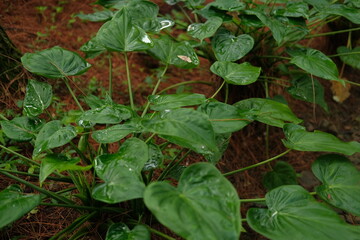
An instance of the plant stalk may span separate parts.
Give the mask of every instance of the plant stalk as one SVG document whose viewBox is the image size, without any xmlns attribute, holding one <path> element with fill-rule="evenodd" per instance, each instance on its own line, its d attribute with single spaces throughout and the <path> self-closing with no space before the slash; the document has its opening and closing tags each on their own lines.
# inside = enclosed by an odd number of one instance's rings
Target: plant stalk
<svg viewBox="0 0 360 240">
<path fill-rule="evenodd" d="M 0 145 L 0 148 L 4 149 L 5 151 L 15 155 L 24 160 L 28 162 L 37 166 L 39 166 L 41 165 L 37 162 L 27 157 L 23 156 L 23 155 L 16 152 L 2 145 Z"/>
<path fill-rule="evenodd" d="M 109 62 L 108 60 L 109 66 L 109 93 L 110 99 L 112 99 L 113 85 L 113 75 L 112 60 L 112 56 L 110 52 L 108 56 Z"/>
<path fill-rule="evenodd" d="M 131 109 L 135 111 L 135 109 L 133 97 L 132 86 L 130 72 L 128 58 L 127 52 L 124 52 L 125 61 L 126 69 L 127 79 L 128 87 L 130 102 Z"/>
<path fill-rule="evenodd" d="M 69 83 L 69 82 L 68 78 L 64 78 L 64 80 L 65 84 L 69 91 L 72 97 L 81 111 L 84 112 L 84 110 L 81 105 L 73 91 Z"/>
<path fill-rule="evenodd" d="M 41 202 L 40 205 L 56 207 L 60 207 L 77 209 L 82 210 L 99 211 L 110 212 L 114 212 L 123 213 L 123 209 L 119 208 L 105 207 L 99 207 L 83 206 L 79 205 L 61 204 L 57 204 Z"/>
<path fill-rule="evenodd" d="M 221 90 L 225 84 L 227 82 L 223 81 L 221 85 L 217 90 L 210 98 L 214 98 Z"/>
<path fill-rule="evenodd" d="M 360 27 L 356 28 L 354 28 L 342 30 L 337 31 L 329 32 L 322 33 L 309 35 L 305 37 L 305 39 L 308 38 L 312 38 L 324 36 L 339 34 L 349 32 L 360 30 Z"/>
<path fill-rule="evenodd" d="M 154 233 L 155 234 L 164 238 L 164 239 L 171 240 L 177 240 L 161 232 L 154 229 L 149 226 L 146 225 L 146 226 L 150 232 Z"/>
<path fill-rule="evenodd" d="M 200 84 L 209 85 L 209 86 L 213 85 L 212 83 L 204 81 L 184 81 L 186 82 L 182 82 L 175 84 L 163 89 L 156 94 L 160 94 L 170 89 L 178 87 L 183 85 L 194 84 Z"/>
</svg>

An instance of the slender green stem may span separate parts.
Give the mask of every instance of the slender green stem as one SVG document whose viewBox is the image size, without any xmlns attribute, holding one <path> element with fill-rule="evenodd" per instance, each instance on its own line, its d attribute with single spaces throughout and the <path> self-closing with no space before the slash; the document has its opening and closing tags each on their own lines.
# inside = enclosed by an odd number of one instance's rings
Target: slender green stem
<svg viewBox="0 0 360 240">
<path fill-rule="evenodd" d="M 290 57 L 286 57 L 273 55 L 263 55 L 258 57 L 265 58 L 275 58 L 285 60 L 291 60 L 291 58 Z"/>
<path fill-rule="evenodd" d="M 193 23 L 192 19 L 190 17 L 185 10 L 181 5 L 178 5 L 180 9 L 186 18 L 187 18 L 190 23 Z"/>
<path fill-rule="evenodd" d="M 247 167 L 236 170 L 223 174 L 224 176 L 228 176 L 236 173 L 242 172 L 249 169 L 257 167 L 264 164 L 268 163 L 281 157 L 285 155 L 291 151 L 291 149 L 287 149 L 286 151 L 280 154 L 269 159 L 263 161 L 256 164 L 251 165 Z"/>
<path fill-rule="evenodd" d="M 112 56 L 110 52 L 108 56 L 109 70 L 109 95 L 112 100 L 113 84 L 113 75 L 112 60 Z"/>
<path fill-rule="evenodd" d="M 37 174 L 33 174 L 25 172 L 16 171 L 12 170 L 1 169 L 1 171 L 6 171 L 6 172 L 15 174 L 20 175 L 26 176 L 37 177 L 38 179 L 39 175 Z M 66 177 L 58 177 L 60 178 L 54 177 L 49 177 L 51 176 L 47 177 L 47 179 L 59 182 L 73 183 L 71 179 Z"/>
<path fill-rule="evenodd" d="M 146 225 L 146 226 L 150 232 L 154 233 L 155 234 L 164 238 L 164 239 L 171 240 L 177 240 L 161 232 L 154 229 L 149 226 Z"/>
<path fill-rule="evenodd" d="M 229 92 L 229 85 L 227 82 L 225 85 L 225 98 L 224 102 L 227 103 L 228 102 Z"/>
<path fill-rule="evenodd" d="M 145 143 L 148 143 L 156 134 L 157 133 L 152 133 L 151 136 L 148 137 L 145 141 Z"/>
<path fill-rule="evenodd" d="M 56 194 L 62 194 L 78 189 L 75 187 L 69 187 L 71 188 L 64 189 L 56 192 Z"/>
<path fill-rule="evenodd" d="M 64 82 L 70 93 L 72 97 L 81 111 L 84 112 L 84 111 L 81 105 L 73 91 L 69 83 L 69 82 L 68 78 L 64 78 Z"/>
<path fill-rule="evenodd" d="M 99 211 L 113 212 L 122 213 L 124 212 L 124 210 L 120 208 L 104 207 L 99 207 L 85 206 L 77 205 L 71 204 L 73 205 L 67 204 L 57 204 L 41 202 L 40 205 L 56 207 L 60 207 L 77 209 L 82 210 Z"/>
<path fill-rule="evenodd" d="M 166 88 L 165 88 L 158 92 L 158 94 L 160 94 L 170 89 L 185 85 L 192 84 L 200 84 L 209 85 L 209 86 L 213 85 L 212 83 L 204 81 L 184 81 L 186 82 L 181 82 L 170 86 Z"/>
<path fill-rule="evenodd" d="M 0 114 L 0 118 L 7 121 L 9 120 L 2 114 Z"/>
<path fill-rule="evenodd" d="M 255 202 L 262 202 L 266 200 L 265 198 L 257 198 L 253 199 L 240 199 L 240 203 L 244 203 Z"/>
<path fill-rule="evenodd" d="M 173 165 L 174 164 L 176 159 L 180 156 L 183 150 L 183 148 L 171 161 L 166 167 L 160 176 L 159 176 L 157 181 L 159 181 L 163 180 L 166 176 L 169 170 Z"/>
<path fill-rule="evenodd" d="M 92 164 L 91 162 L 83 153 L 73 142 L 70 142 L 70 144 L 74 149 L 76 152 L 80 157 L 86 164 Z"/>
<path fill-rule="evenodd" d="M 127 52 L 124 52 L 125 61 L 126 69 L 127 79 L 129 95 L 130 101 L 130 105 L 132 110 L 135 110 L 134 102 L 133 97 L 132 86 L 130 72 L 128 58 Z"/>
<path fill-rule="evenodd" d="M 360 52 L 346 52 L 344 53 L 340 53 L 332 55 L 329 55 L 327 56 L 332 58 L 333 57 L 345 56 L 350 55 L 355 55 L 360 54 Z"/>
<path fill-rule="evenodd" d="M 18 157 L 28 162 L 37 166 L 39 166 L 41 165 L 37 162 L 27 157 L 23 156 L 23 155 L 16 152 L 2 145 L 0 145 L 0 148 L 4 149 L 5 151 L 17 156 Z"/>
<path fill-rule="evenodd" d="M 360 30 L 360 27 L 356 28 L 354 28 L 342 30 L 337 31 L 329 32 L 322 33 L 309 35 L 304 38 L 312 38 L 325 36 L 339 34 L 349 32 Z"/>
<path fill-rule="evenodd" d="M 221 90 L 225 84 L 227 82 L 223 81 L 219 88 L 217 90 L 210 98 L 214 98 Z"/>
</svg>

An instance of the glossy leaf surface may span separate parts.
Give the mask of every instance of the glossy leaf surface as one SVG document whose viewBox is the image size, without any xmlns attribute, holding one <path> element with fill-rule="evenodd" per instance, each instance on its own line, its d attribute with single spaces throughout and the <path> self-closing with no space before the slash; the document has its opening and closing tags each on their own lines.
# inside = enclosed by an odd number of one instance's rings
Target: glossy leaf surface
<svg viewBox="0 0 360 240">
<path fill-rule="evenodd" d="M 164 157 L 161 150 L 158 145 L 154 144 L 150 143 L 152 144 L 148 144 L 149 151 L 148 156 L 149 157 L 142 170 L 142 171 L 146 171 L 153 170 L 159 167 L 163 163 Z"/>
<path fill-rule="evenodd" d="M 268 172 L 264 175 L 263 182 L 263 184 L 267 190 L 271 190 L 277 187 L 284 185 L 297 185 L 297 178 L 296 173 L 293 167 L 289 164 L 286 162 L 280 161 L 276 163 L 277 164 L 273 167 L 272 171 Z"/>
<path fill-rule="evenodd" d="M 128 226 L 123 223 L 113 223 L 109 228 L 107 232 L 105 240 L 150 240 L 151 238 L 150 232 L 148 230 L 145 226 L 141 225 L 136 225 L 131 231 Z"/>
<path fill-rule="evenodd" d="M 255 208 L 251 208 L 247 213 L 247 221 L 252 229 L 268 238 L 275 240 L 288 240 L 290 235 L 292 240 L 315 239 L 328 239 L 334 240 L 343 239 L 346 235 L 346 239 L 357 240 L 360 233 L 360 227 L 347 224 L 337 215 L 337 213 L 328 207 L 316 201 L 306 190 L 299 186 L 293 185 L 288 185 L 279 187 L 271 191 L 266 194 L 266 203 L 269 209 Z"/>
<path fill-rule="evenodd" d="M 222 10 L 229 11 L 237 11 L 242 10 L 246 7 L 245 3 L 241 2 L 238 0 L 215 0 L 212 6 L 214 6 Z"/>
<path fill-rule="evenodd" d="M 93 188 L 92 195 L 95 199 L 103 202 L 112 204 L 143 197 L 143 193 L 145 186 L 141 178 L 141 171 L 148 158 L 148 147 L 144 142 L 136 138 L 130 138 L 122 144 L 118 153 L 112 154 L 106 154 L 96 157 L 95 162 L 95 171 L 98 177 L 102 179 L 104 182 L 97 185 Z"/>
<path fill-rule="evenodd" d="M 39 82 L 35 80 L 30 79 L 27 85 L 26 90 L 26 94 L 25 96 L 23 105 L 25 113 L 29 116 L 35 117 L 42 113 L 46 108 L 50 106 L 52 99 L 53 94 L 52 93 L 52 89 L 51 85 L 48 84 L 43 82 Z"/>
<path fill-rule="evenodd" d="M 245 62 L 240 64 L 229 62 L 222 62 L 218 61 L 213 64 L 212 65 L 210 69 L 213 73 L 223 78 L 227 83 L 235 85 L 247 85 L 252 83 L 256 81 L 260 75 L 261 69 L 260 67 L 255 67 L 253 66 L 249 63 Z"/>
<path fill-rule="evenodd" d="M 349 55 L 341 55 L 340 58 L 344 63 L 354 68 L 360 69 L 360 56 L 359 51 L 360 53 L 360 47 L 357 47 L 353 49 L 348 49 L 347 47 L 343 46 L 342 46 L 337 49 L 337 51 L 338 53 L 343 54 L 349 53 Z M 357 53 L 355 54 L 350 54 L 352 53 Z"/>
<path fill-rule="evenodd" d="M 273 126 L 282 128 L 285 123 L 287 122 L 300 123 L 302 120 L 296 117 L 287 105 L 273 100 L 268 99 L 256 98 L 252 98 L 243 100 L 236 103 L 233 105 L 245 114 L 252 117 L 254 120 Z"/>
<path fill-rule="evenodd" d="M 185 106 L 189 106 L 198 105 L 203 103 L 206 101 L 206 97 L 202 94 L 190 93 L 180 93 L 182 94 L 178 94 L 156 95 L 151 95 L 147 98 L 151 104 L 150 109 L 158 111 L 162 111 L 168 109 L 172 109 L 179 108 Z"/>
<path fill-rule="evenodd" d="M 114 12 L 109 10 L 106 10 L 102 11 L 98 11 L 93 13 L 87 14 L 82 14 L 82 13 L 75 15 L 78 17 L 83 20 L 85 20 L 93 22 L 100 22 L 109 20 L 114 16 Z"/>
<path fill-rule="evenodd" d="M 86 111 L 81 115 L 80 120 L 81 121 L 88 121 L 93 123 L 106 124 L 115 124 L 128 119 L 132 117 L 132 111 L 127 107 L 123 105 L 117 104 L 106 104 L 98 108 L 93 109 Z"/>
<path fill-rule="evenodd" d="M 99 43 L 95 38 L 90 39 L 90 40 L 80 47 L 80 50 L 84 52 L 86 54 L 86 58 L 93 58 L 105 52 L 106 50 L 106 48 Z"/>
<path fill-rule="evenodd" d="M 320 12 L 324 14 L 329 14 L 341 16 L 356 24 L 360 24 L 360 9 L 347 6 L 343 4 L 332 4 L 330 5 L 329 5 L 325 8 L 320 9 Z"/>
<path fill-rule="evenodd" d="M 340 155 L 330 154 L 328 155 L 323 155 L 316 159 L 312 166 L 312 170 L 314 174 L 323 184 L 323 185 L 316 187 L 317 194 L 325 201 L 336 207 L 344 210 L 355 215 L 360 216 L 360 173 L 354 165 L 345 157 Z"/>
<path fill-rule="evenodd" d="M 0 229 L 9 224 L 17 220 L 33 209 L 40 204 L 41 200 L 41 195 L 28 194 L 26 195 L 22 194 L 20 187 L 16 185 L 11 185 L 0 192 Z"/>
<path fill-rule="evenodd" d="M 168 183 L 162 182 L 156 182 L 149 185 L 145 190 L 144 199 L 146 205 L 160 222 L 182 237 L 189 240 L 216 240 L 220 239 L 235 240 L 239 239 L 241 227 L 240 208 L 240 203 L 236 191 L 232 185 L 212 164 L 206 163 L 198 163 L 192 165 L 185 169 L 176 188 Z"/>
<path fill-rule="evenodd" d="M 36 118 L 22 117 L 16 117 L 11 120 L 7 121 L 6 120 L 0 121 L 1 127 L 6 136 L 11 139 L 19 141 L 29 141 L 35 137 L 35 133 L 36 133 L 40 130 L 44 123 L 40 119 Z"/>
<path fill-rule="evenodd" d="M 217 30 L 221 25 L 223 21 L 222 20 L 220 17 L 211 17 L 204 23 L 194 23 L 188 26 L 187 30 L 188 34 L 195 38 L 200 39 L 201 41 L 206 38 L 208 38 L 214 35 Z"/>
<path fill-rule="evenodd" d="M 126 124 L 121 124 L 117 125 L 101 130 L 94 131 L 92 134 L 92 137 L 96 142 L 101 143 L 111 143 L 119 141 L 131 133 L 137 132 L 139 129 L 134 124 L 128 123 L 124 123 Z"/>
<path fill-rule="evenodd" d="M 31 72 L 45 77 L 52 78 L 62 78 L 68 76 L 79 75 L 85 72 L 92 66 L 83 59 L 76 53 L 69 51 L 57 46 L 39 52 L 33 53 L 25 53 L 21 58 L 22 63 L 27 70 Z"/>
<path fill-rule="evenodd" d="M 355 141 L 351 142 L 344 142 L 339 139 L 333 135 L 328 133 L 319 131 L 309 132 L 306 131 L 305 127 L 293 124 L 287 124 L 283 127 L 286 139 L 282 140 L 285 146 L 288 148 L 300 151 L 309 151 L 332 152 L 341 153 L 347 155 L 351 155 L 357 152 L 360 152 L 360 143 Z"/>
<path fill-rule="evenodd" d="M 288 17 L 299 17 L 308 18 L 309 16 L 309 8 L 307 3 L 301 1 L 297 2 L 293 1 L 289 1 L 286 3 L 286 7 L 276 9 L 274 12 L 275 15 L 278 15 Z"/>
</svg>

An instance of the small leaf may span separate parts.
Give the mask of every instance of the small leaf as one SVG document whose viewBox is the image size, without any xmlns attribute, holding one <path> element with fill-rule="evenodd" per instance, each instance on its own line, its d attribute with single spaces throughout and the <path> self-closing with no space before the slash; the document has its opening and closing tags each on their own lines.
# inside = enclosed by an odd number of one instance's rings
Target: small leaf
<svg viewBox="0 0 360 240">
<path fill-rule="evenodd" d="M 247 85 L 252 83 L 256 81 L 260 75 L 261 69 L 260 67 L 255 67 L 250 64 L 251 63 L 245 62 L 240 64 L 229 62 L 223 62 L 217 61 L 211 66 L 210 70 L 215 74 L 223 78 L 227 83 L 235 85 Z"/>
<path fill-rule="evenodd" d="M 168 109 L 172 109 L 179 108 L 185 106 L 189 106 L 198 105 L 203 103 L 206 101 L 206 97 L 202 94 L 190 93 L 180 93 L 182 94 L 178 94 L 156 95 L 151 95 L 147 98 L 151 104 L 150 109 L 158 111 L 162 111 Z"/>
<path fill-rule="evenodd" d="M 79 75 L 85 72 L 92 66 L 83 59 L 76 53 L 69 51 L 57 46 L 39 52 L 33 53 L 28 53 L 24 54 L 21 58 L 22 63 L 27 70 L 33 73 L 50 78 L 62 78 L 68 76 Z"/>
<path fill-rule="evenodd" d="M 214 6 L 222 10 L 228 11 L 230 12 L 235 11 L 239 11 L 245 9 L 246 5 L 245 3 L 241 2 L 238 0 L 215 0 L 215 2 L 213 2 L 212 6 Z"/>
<path fill-rule="evenodd" d="M 144 195 L 144 201 L 146 205 L 161 223 L 182 237 L 189 240 L 213 240 L 220 239 L 235 240 L 239 239 L 241 229 L 240 204 L 236 191 L 230 182 L 212 165 L 208 163 L 197 163 L 186 168 L 181 177 L 177 188 L 165 182 L 155 182 L 150 184 L 146 189 Z"/>
<path fill-rule="evenodd" d="M 49 84 L 30 79 L 26 88 L 26 93 L 23 104 L 24 110 L 28 116 L 30 116 L 34 117 L 42 113 L 46 108 L 50 106 L 52 99 L 53 94 L 52 93 L 52 88 Z"/>
<path fill-rule="evenodd" d="M 76 14 L 76 16 L 83 20 L 85 20 L 93 22 L 100 22 L 109 20 L 114 16 L 114 12 L 106 9 L 107 10 L 102 11 L 98 11 L 90 14 L 85 14 L 79 13 L 81 14 Z"/>
<path fill-rule="evenodd" d="M 266 204 L 269 209 L 253 208 L 249 209 L 247 213 L 247 221 L 251 228 L 268 238 L 275 240 L 288 240 L 290 235 L 292 240 L 315 239 L 325 239 L 334 240 L 343 239 L 345 235 L 347 239 L 358 239 L 360 232 L 360 227 L 347 224 L 332 210 L 326 206 L 316 201 L 306 190 L 299 186 L 293 185 L 286 185 L 274 189 L 266 194 Z"/>
<path fill-rule="evenodd" d="M 289 107 L 285 104 L 268 99 L 256 98 L 252 98 L 244 100 L 235 103 L 234 106 L 237 107 L 244 115 L 251 116 L 255 120 L 269 125 L 282 128 L 286 122 L 300 123 L 302 120 L 296 117 Z"/>
<path fill-rule="evenodd" d="M 0 229 L 9 224 L 19 219 L 40 204 L 41 200 L 41 196 L 39 195 L 29 194 L 25 195 L 21 193 L 20 187 L 16 185 L 10 185 L 5 189 L 0 192 Z"/>
<path fill-rule="evenodd" d="M 113 223 L 108 229 L 105 240 L 150 240 L 151 238 L 150 232 L 148 230 L 145 226 L 141 225 L 136 225 L 131 231 L 128 227 L 128 226 L 123 223 Z"/>
<path fill-rule="evenodd" d="M 93 38 L 80 47 L 80 50 L 84 52 L 86 54 L 86 58 L 94 58 L 99 55 L 105 52 L 106 50 L 106 48 L 99 43 L 96 39 L 97 38 Z"/>
<path fill-rule="evenodd" d="M 94 131 L 92 134 L 92 137 L 96 142 L 101 143 L 111 143 L 119 141 L 131 133 L 139 132 L 139 128 L 133 124 L 129 123 L 123 123 L 125 124 L 121 124 L 117 125 L 101 130 Z"/>
<path fill-rule="evenodd" d="M 188 26 L 187 31 L 188 32 L 190 36 L 200 39 L 201 41 L 206 38 L 208 38 L 214 35 L 217 30 L 221 25 L 223 21 L 222 20 L 221 18 L 217 17 L 211 17 L 204 23 L 194 23 Z"/>
<path fill-rule="evenodd" d="M 354 68 L 360 69 L 360 47 L 357 47 L 353 49 L 348 49 L 347 47 L 343 46 L 337 48 L 337 53 L 341 54 L 345 54 L 339 56 L 342 61 L 346 64 Z M 349 55 L 344 55 L 347 54 Z"/>
<path fill-rule="evenodd" d="M 81 121 L 88 121 L 93 123 L 106 124 L 116 124 L 124 120 L 126 120 L 132 117 L 132 111 L 126 106 L 118 104 L 106 104 L 98 108 L 93 109 L 86 111 L 81 115 L 80 120 Z"/>
<path fill-rule="evenodd" d="M 232 35 L 230 32 L 225 29 L 220 29 L 213 38 L 211 42 L 214 50 L 215 55 L 218 61 L 227 61 L 231 62 L 236 61 L 240 59 L 250 52 L 254 45 L 254 39 L 250 35 L 244 34 L 237 36 Z"/>
<path fill-rule="evenodd" d="M 360 143 L 354 141 L 352 142 L 344 142 L 338 139 L 338 138 L 331 134 L 319 131 L 309 132 L 306 131 L 305 127 L 293 124 L 285 124 L 283 129 L 285 134 L 286 139 L 282 140 L 285 146 L 288 148 L 300 151 L 313 151 L 330 152 L 334 152 L 341 153 L 347 155 L 351 155 L 357 152 L 360 152 Z"/>
<path fill-rule="evenodd" d="M 312 166 L 312 170 L 314 174 L 323 184 L 323 185 L 316 187 L 317 194 L 325 201 L 336 207 L 344 210 L 355 215 L 360 216 L 360 173 L 357 169 L 347 158 L 340 155 L 332 154 L 324 155 L 316 159 Z"/>
<path fill-rule="evenodd" d="M 281 161 L 277 162 L 272 171 L 268 172 L 264 175 L 263 182 L 263 184 L 267 190 L 271 190 L 280 186 L 287 185 L 297 185 L 297 178 L 296 173 L 293 167 L 289 164 L 285 162 Z"/>
<path fill-rule="evenodd" d="M 29 141 L 35 137 L 35 133 L 36 133 L 41 129 L 44 124 L 44 122 L 37 118 L 21 117 L 16 117 L 9 121 L 0 121 L 1 126 L 4 133 L 8 138 L 19 141 Z"/>
<path fill-rule="evenodd" d="M 146 171 L 153 170 L 157 168 L 163 163 L 164 157 L 161 150 L 158 145 L 154 144 L 148 144 L 149 152 L 148 157 L 149 155 L 149 158 L 145 164 L 142 170 L 142 171 Z"/>
<path fill-rule="evenodd" d="M 301 2 L 297 2 L 289 1 L 286 3 L 286 7 L 280 8 L 275 10 L 273 14 L 287 17 L 298 17 L 309 18 L 309 8 L 307 3 Z"/>
</svg>

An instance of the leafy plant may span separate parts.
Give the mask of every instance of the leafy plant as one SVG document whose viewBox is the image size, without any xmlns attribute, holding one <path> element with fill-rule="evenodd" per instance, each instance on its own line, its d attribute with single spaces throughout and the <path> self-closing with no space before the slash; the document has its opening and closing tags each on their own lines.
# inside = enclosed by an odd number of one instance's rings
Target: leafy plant
<svg viewBox="0 0 360 240">
<path fill-rule="evenodd" d="M 82 224 L 108 212 L 106 239 L 150 239 L 150 232 L 169 240 L 174 238 L 152 228 L 155 219 L 181 237 L 188 239 L 239 239 L 244 221 L 255 231 L 272 239 L 339 239 L 345 236 L 349 239 L 358 239 L 360 227 L 347 224 L 328 206 L 316 200 L 312 195 L 317 195 L 328 204 L 359 216 L 359 171 L 342 155 L 323 155 L 314 162 L 312 170 L 322 183 L 312 194 L 297 184 L 295 170 L 286 162 L 278 162 L 272 171 L 264 176 L 264 186 L 270 190 L 263 199 L 241 199 L 226 177 L 276 160 L 293 150 L 302 151 L 330 152 L 351 155 L 360 151 L 359 142 L 343 142 L 334 135 L 320 131 L 308 132 L 287 104 L 268 98 L 247 98 L 232 104 L 227 104 L 229 88 L 237 84 L 244 88 L 253 83 L 263 81 L 268 96 L 268 85 L 284 82 L 287 90 L 294 98 L 317 104 L 327 110 L 322 84 L 313 77 L 342 82 L 336 65 L 331 58 L 318 50 L 301 45 L 301 40 L 322 35 L 310 33 L 312 29 L 332 21 L 341 16 L 354 23 L 359 24 L 359 4 L 322 1 L 267 1 L 261 4 L 256 1 L 217 0 L 205 5 L 205 1 L 185 0 L 165 1 L 172 5 L 179 5 L 185 17 L 176 22 L 159 15 L 159 6 L 149 1 L 99 0 L 95 2 L 105 7 L 105 11 L 88 14 L 78 14 L 81 19 L 92 21 L 106 21 L 95 36 L 80 48 L 87 56 L 94 58 L 102 54 L 112 55 L 120 53 L 124 56 L 129 97 L 129 106 L 113 102 L 112 73 L 109 78 L 109 89 L 104 99 L 92 95 L 84 96 L 82 104 L 69 84 L 71 76 L 81 75 L 92 66 L 78 54 L 58 46 L 35 53 L 26 53 L 21 60 L 27 71 L 49 78 L 59 78 L 63 80 L 78 107 L 61 120 L 58 116 L 45 117 L 52 102 L 52 88 L 49 83 L 29 80 L 23 106 L 23 115 L 9 120 L 3 116 L 0 127 L 5 136 L 14 141 L 27 142 L 34 148 L 31 159 L 14 151 L 1 140 L 1 149 L 23 160 L 39 179 L 40 187 L 17 177 L 14 172 L 1 165 L 0 173 L 43 194 L 22 194 L 18 187 L 12 186 L 0 192 L 0 216 L 10 216 L 0 218 L 0 227 L 6 226 L 39 205 L 64 206 L 81 210 L 82 215 L 69 227 L 55 235 L 52 239 L 61 238 L 80 228 L 72 239 L 80 237 Z M 228 145 L 231 134 L 256 121 L 266 125 L 283 129 L 286 137 L 282 140 L 287 151 L 253 165 L 222 174 L 216 167 Z M 210 71 L 223 79 L 220 87 L 210 97 L 197 93 L 166 94 L 158 89 L 169 67 L 188 69 L 197 67 L 200 61 L 198 55 L 211 61 Z M 164 67 L 144 106 L 139 106 L 133 96 L 128 52 L 144 51 L 160 61 Z M 53 181 L 65 181 L 74 184 L 79 193 L 70 197 L 47 190 L 42 186 Z M 348 46 L 338 48 L 339 55 L 345 63 L 357 68 L 358 51 Z M 250 208 L 245 219 L 241 219 L 240 206 L 243 202 L 265 201 L 267 208 Z M 189 19 L 186 39 L 174 36 L 169 28 L 176 23 L 182 24 Z M 189 167 L 181 163 L 192 153 L 202 154 L 201 163 L 192 163 Z M 226 98 L 224 103 L 215 99 L 223 87 Z M 114 143 L 121 147 L 114 153 L 109 153 L 109 146 Z M 340 31 L 352 32 L 357 28 Z M 181 82 L 183 86 L 192 82 Z"/>
</svg>

